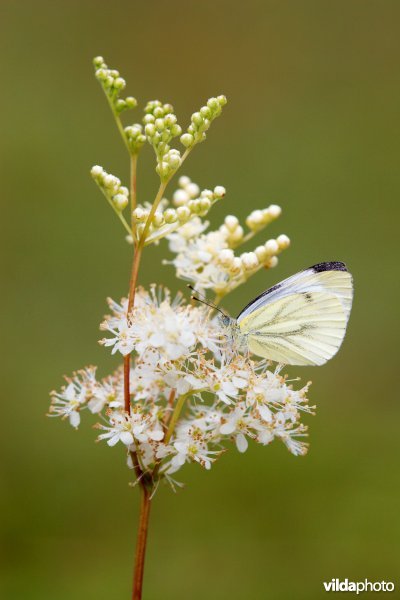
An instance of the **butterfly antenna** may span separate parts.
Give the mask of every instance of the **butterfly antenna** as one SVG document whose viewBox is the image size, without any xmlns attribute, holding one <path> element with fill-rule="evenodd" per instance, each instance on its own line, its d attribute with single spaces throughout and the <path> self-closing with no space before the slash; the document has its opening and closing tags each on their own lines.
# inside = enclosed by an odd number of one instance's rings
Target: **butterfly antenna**
<svg viewBox="0 0 400 600">
<path fill-rule="evenodd" d="M 208 300 L 205 295 L 202 294 L 195 290 L 195 289 L 192 285 L 188 284 L 187 287 L 191 290 L 198 295 L 192 295 L 191 298 L 192 299 L 201 303 L 202 303 L 219 312 L 224 316 L 227 317 L 226 313 L 219 308 L 216 304 Z"/>
</svg>

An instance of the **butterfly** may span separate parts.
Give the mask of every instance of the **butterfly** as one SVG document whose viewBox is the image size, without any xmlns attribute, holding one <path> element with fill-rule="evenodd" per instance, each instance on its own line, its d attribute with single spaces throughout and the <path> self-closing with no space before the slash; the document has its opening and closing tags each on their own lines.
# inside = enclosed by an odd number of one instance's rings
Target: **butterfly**
<svg viewBox="0 0 400 600">
<path fill-rule="evenodd" d="M 236 319 L 232 319 L 223 313 L 222 322 L 228 327 L 234 342 L 240 347 L 245 347 L 254 354 L 279 363 L 291 365 L 322 365 L 335 355 L 343 342 L 352 305 L 353 291 L 352 277 L 343 262 L 324 262 L 312 266 L 284 280 L 268 289 L 249 303 L 239 314 Z"/>
</svg>

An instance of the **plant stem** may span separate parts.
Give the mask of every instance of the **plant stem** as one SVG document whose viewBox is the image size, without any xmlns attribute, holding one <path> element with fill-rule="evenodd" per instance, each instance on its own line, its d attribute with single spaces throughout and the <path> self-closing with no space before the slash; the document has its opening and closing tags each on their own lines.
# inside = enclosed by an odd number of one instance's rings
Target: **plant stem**
<svg viewBox="0 0 400 600">
<path fill-rule="evenodd" d="M 132 213 L 136 207 L 137 201 L 137 164 L 138 154 L 131 154 L 131 178 L 130 185 L 131 207 L 131 222 L 132 234 L 134 235 L 135 228 L 135 224 Z"/>
<path fill-rule="evenodd" d="M 179 397 L 177 401 L 169 423 L 169 426 L 165 438 L 165 444 L 168 444 L 174 430 L 175 426 L 180 414 L 187 396 L 189 394 L 184 394 Z"/>
<path fill-rule="evenodd" d="M 149 518 L 151 503 L 151 492 L 144 484 L 141 488 L 142 492 L 141 505 L 137 538 L 133 583 L 132 600 L 141 600 L 142 596 L 142 591 L 144 567 L 145 555 L 148 530 Z"/>
</svg>

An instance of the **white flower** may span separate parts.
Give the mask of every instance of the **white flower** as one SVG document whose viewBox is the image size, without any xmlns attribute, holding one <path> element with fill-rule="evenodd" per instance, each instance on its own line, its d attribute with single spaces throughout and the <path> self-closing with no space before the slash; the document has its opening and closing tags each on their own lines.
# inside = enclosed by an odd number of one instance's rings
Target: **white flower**
<svg viewBox="0 0 400 600">
<path fill-rule="evenodd" d="M 186 430 L 185 428 L 178 431 L 178 438 L 172 443 L 175 453 L 171 460 L 165 473 L 171 474 L 180 469 L 186 462 L 195 461 L 208 470 L 215 459 L 214 456 L 218 452 L 208 449 L 206 438 L 201 431 L 193 427 Z"/>
<path fill-rule="evenodd" d="M 199 307 L 182 304 L 182 296 L 178 295 L 172 302 L 168 289 L 158 290 L 154 285 L 149 293 L 140 288 L 136 295 L 138 301 L 128 322 L 126 316 L 117 308 L 117 312 L 103 322 L 101 328 L 112 333 L 114 337 L 103 339 L 101 343 L 106 346 L 113 346 L 112 352 L 120 351 L 124 356 L 134 350 L 141 358 L 152 350 L 157 351 L 160 364 L 166 361 L 174 361 L 187 357 L 198 344 L 207 343 L 207 330 L 214 331 L 217 324 L 208 323 L 207 318 L 208 310 L 203 307 Z"/>
<path fill-rule="evenodd" d="M 73 374 L 73 378 L 66 378 L 68 386 L 63 386 L 60 392 L 51 391 L 51 405 L 49 411 L 49 416 L 61 416 L 63 419 L 68 418 L 70 423 L 73 427 L 78 428 L 80 421 L 80 412 L 85 406 L 87 402 L 93 395 L 96 384 L 95 374 L 96 372 L 96 367 L 89 367 Z"/>
</svg>

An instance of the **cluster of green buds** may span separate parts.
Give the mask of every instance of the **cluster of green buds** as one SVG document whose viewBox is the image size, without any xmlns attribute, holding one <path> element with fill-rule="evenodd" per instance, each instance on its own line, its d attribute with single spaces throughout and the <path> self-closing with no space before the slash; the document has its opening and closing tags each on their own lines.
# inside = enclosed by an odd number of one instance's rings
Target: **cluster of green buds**
<svg viewBox="0 0 400 600">
<path fill-rule="evenodd" d="M 137 154 L 142 146 L 146 141 L 146 137 L 143 132 L 143 128 L 141 124 L 135 124 L 125 127 L 124 130 L 125 138 L 131 154 Z"/>
<path fill-rule="evenodd" d="M 137 102 L 135 98 L 131 96 L 124 98 L 119 97 L 126 86 L 126 82 L 120 75 L 119 71 L 109 68 L 102 57 L 98 55 L 93 61 L 96 79 L 99 81 L 106 95 L 115 114 L 119 114 L 128 109 L 134 108 L 137 106 Z"/>
<path fill-rule="evenodd" d="M 213 191 L 206 189 L 201 192 L 197 184 L 193 184 L 188 177 L 181 177 L 179 181 L 181 187 L 174 193 L 173 200 L 175 207 L 172 207 L 167 199 L 163 199 L 155 212 L 149 227 L 145 242 L 146 245 L 156 242 L 170 234 L 193 219 L 200 217 L 205 217 L 216 202 L 223 198 L 226 192 L 222 186 L 216 186 Z M 133 221 L 135 224 L 135 234 L 139 240 L 142 234 L 150 215 L 151 207 L 138 205 L 132 213 Z M 182 197 L 176 202 L 176 197 L 186 188 L 190 188 L 192 194 L 186 193 L 184 201 Z"/>
<path fill-rule="evenodd" d="M 210 98 L 205 106 L 201 107 L 199 111 L 192 114 L 191 119 L 191 123 L 186 132 L 181 136 L 180 141 L 186 148 L 190 148 L 206 139 L 206 132 L 209 128 L 213 120 L 221 114 L 222 108 L 227 102 L 226 96 L 221 95 L 219 96 Z"/>
<path fill-rule="evenodd" d="M 129 202 L 129 192 L 128 188 L 122 185 L 120 179 L 113 175 L 108 173 L 99 165 L 94 165 L 91 170 L 91 174 L 94 180 L 98 185 L 115 210 L 122 212 L 127 206 Z"/>
<path fill-rule="evenodd" d="M 144 132 L 149 142 L 153 147 L 157 158 L 157 172 L 162 180 L 167 180 L 179 167 L 181 163 L 181 159 L 180 152 L 175 149 L 171 149 L 170 144 L 173 139 L 181 134 L 182 130 L 177 122 L 177 118 L 174 112 L 173 106 L 169 104 L 162 104 L 158 99 L 147 103 L 143 120 L 144 126 Z"/>
</svg>

